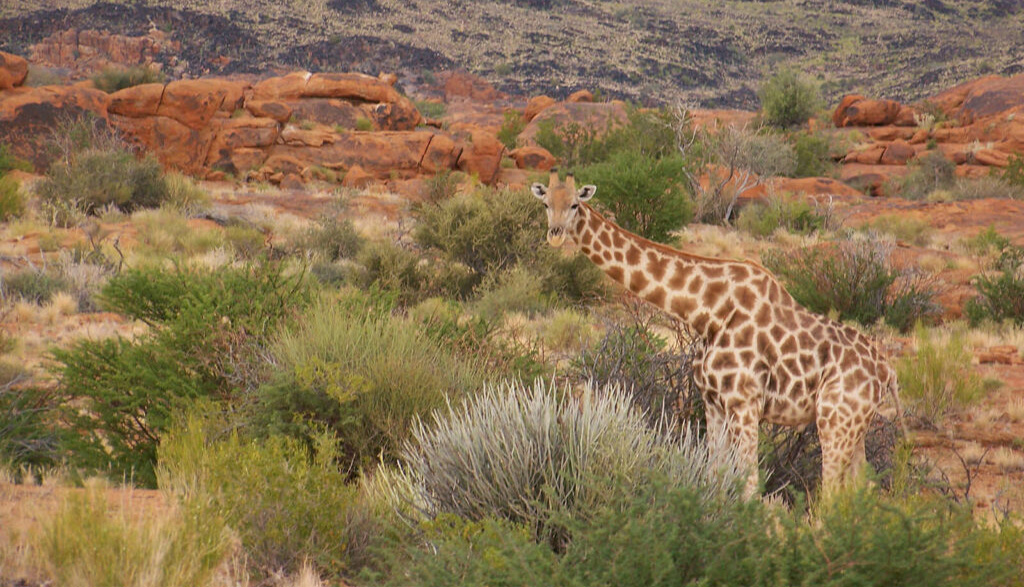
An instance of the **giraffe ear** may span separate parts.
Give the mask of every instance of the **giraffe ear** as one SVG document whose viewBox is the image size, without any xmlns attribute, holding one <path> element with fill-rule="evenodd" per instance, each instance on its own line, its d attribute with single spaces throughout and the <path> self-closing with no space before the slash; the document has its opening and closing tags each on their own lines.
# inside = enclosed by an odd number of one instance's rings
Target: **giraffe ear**
<svg viewBox="0 0 1024 587">
<path fill-rule="evenodd" d="M 542 199 L 547 195 L 548 191 L 547 187 L 542 184 L 538 183 L 533 183 L 531 186 L 531 191 L 534 196 L 540 199 Z"/>
<path fill-rule="evenodd" d="M 587 184 L 580 188 L 577 194 L 579 201 L 584 202 L 592 198 L 596 192 L 596 186 Z"/>
</svg>

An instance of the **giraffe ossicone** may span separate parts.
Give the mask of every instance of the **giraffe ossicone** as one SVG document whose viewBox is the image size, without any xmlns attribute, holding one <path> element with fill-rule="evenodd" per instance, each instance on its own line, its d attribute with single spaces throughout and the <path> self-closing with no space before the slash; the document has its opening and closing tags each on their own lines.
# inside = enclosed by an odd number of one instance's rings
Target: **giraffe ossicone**
<svg viewBox="0 0 1024 587">
<path fill-rule="evenodd" d="M 870 421 L 887 391 L 898 402 L 896 373 L 867 335 L 802 308 L 768 270 L 754 263 L 697 256 L 653 242 L 622 229 L 586 204 L 598 188 L 589 184 L 577 189 L 572 174 L 562 181 L 553 169 L 547 186 L 535 182 L 530 191 L 545 204 L 548 221 L 547 242 L 560 247 L 567 238 L 573 240 L 581 252 L 614 280 L 641 298 L 690 325 L 705 342 L 705 351 L 694 363 L 695 380 L 704 398 L 709 437 L 724 435 L 748 471 L 746 494 L 753 495 L 758 490 L 757 453 L 759 424 L 763 421 L 788 426 L 817 425 L 822 451 L 822 478 L 827 489 L 857 475 L 865 461 L 864 441 Z"/>
</svg>

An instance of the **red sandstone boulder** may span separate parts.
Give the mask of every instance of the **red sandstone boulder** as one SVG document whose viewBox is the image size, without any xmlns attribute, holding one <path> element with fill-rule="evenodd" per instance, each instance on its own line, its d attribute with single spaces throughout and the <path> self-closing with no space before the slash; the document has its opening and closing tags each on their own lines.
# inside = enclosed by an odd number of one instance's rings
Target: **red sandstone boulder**
<svg viewBox="0 0 1024 587">
<path fill-rule="evenodd" d="M 213 135 L 208 129 L 198 130 L 190 127 L 173 118 L 162 116 L 131 118 L 111 114 L 111 123 L 126 136 L 129 141 L 144 148 L 155 155 L 164 165 L 191 174 L 201 174 L 204 169 Z"/>
<path fill-rule="evenodd" d="M 235 164 L 234 152 L 240 149 L 264 149 L 275 143 L 279 134 L 279 123 L 271 118 L 237 118 L 218 121 L 213 139 L 209 149 L 206 161 L 207 167 L 224 169 L 228 168 L 237 173 L 257 166 L 251 163 L 252 155 L 251 150 L 239 158 L 243 163 L 243 167 L 239 168 Z"/>
<path fill-rule="evenodd" d="M 866 99 L 860 96 L 845 96 L 833 114 L 833 121 L 837 127 L 854 126 L 873 126 L 894 124 L 902 108 L 901 103 L 891 100 L 874 100 Z"/>
<path fill-rule="evenodd" d="M 258 117 L 271 118 L 281 123 L 287 122 L 292 117 L 292 108 L 288 103 L 278 100 L 254 100 L 250 99 L 245 101 L 245 107 L 253 116 Z"/>
<path fill-rule="evenodd" d="M 369 110 L 370 118 L 378 129 L 399 131 L 404 130 L 413 130 L 423 122 L 422 116 L 411 100 L 403 96 L 399 96 L 396 100 L 389 102 L 384 102 L 374 105 L 363 105 Z"/>
<path fill-rule="evenodd" d="M 323 127 L 308 129 L 303 129 L 290 124 L 284 127 L 280 133 L 281 141 L 288 145 L 317 147 L 335 142 L 338 136 L 336 133 Z"/>
<path fill-rule="evenodd" d="M 879 145 L 875 145 L 865 148 L 852 151 L 847 154 L 843 160 L 846 163 L 855 163 L 872 165 L 879 163 L 881 158 L 885 151 L 885 146 Z"/>
<path fill-rule="evenodd" d="M 120 90 L 110 95 L 110 103 L 107 109 L 113 114 L 130 117 L 156 116 L 166 85 L 159 83 L 137 85 Z"/>
<path fill-rule="evenodd" d="M 510 154 L 516 163 L 516 167 L 520 169 L 533 169 L 543 171 L 549 170 L 557 165 L 557 160 L 549 151 L 539 146 L 525 146 L 513 150 Z"/>
<path fill-rule="evenodd" d="M 537 115 L 545 109 L 557 103 L 556 99 L 543 95 L 531 97 L 526 106 L 523 116 L 524 120 L 528 122 L 532 121 Z"/>
<path fill-rule="evenodd" d="M 268 100 L 296 99 L 301 98 L 312 73 L 299 71 L 279 77 L 272 77 L 261 81 L 255 84 L 252 89 L 252 99 L 260 101 Z"/>
<path fill-rule="evenodd" d="M 468 99 L 481 102 L 493 102 L 499 100 L 507 99 L 506 95 L 498 91 L 487 81 L 477 76 L 464 72 L 452 72 L 443 75 L 445 99 L 449 102 L 458 99 Z"/>
<path fill-rule="evenodd" d="M 934 107 L 945 113 L 948 117 L 953 118 L 957 116 L 959 109 L 968 95 L 975 87 L 989 83 L 1003 78 L 997 75 L 993 75 L 966 82 L 943 91 L 925 101 Z"/>
<path fill-rule="evenodd" d="M 433 174 L 441 169 L 454 169 L 462 149 L 449 137 L 427 131 L 399 132 L 349 132 L 338 136 L 334 142 L 315 147 L 300 145 L 276 144 L 271 147 L 264 168 L 272 172 L 300 172 L 313 164 L 333 169 L 348 169 L 357 164 L 370 175 L 382 179 L 394 176 L 407 178 L 424 173 Z"/>
<path fill-rule="evenodd" d="M 534 137 L 540 129 L 540 125 L 546 121 L 552 121 L 555 129 L 559 128 L 571 123 L 575 123 L 583 127 L 602 133 L 611 128 L 625 123 L 627 119 L 625 106 L 621 102 L 603 103 L 571 103 L 563 102 L 552 106 L 539 113 L 525 128 L 519 136 L 519 143 L 523 145 L 535 145 Z"/>
<path fill-rule="evenodd" d="M 374 182 L 375 178 L 364 170 L 360 165 L 356 164 L 349 168 L 341 182 L 344 187 L 361 189 Z"/>
<path fill-rule="evenodd" d="M 831 178 L 815 177 L 807 178 L 776 178 L 770 182 L 777 194 L 787 192 L 795 194 L 802 194 L 832 198 L 841 201 L 860 201 L 865 197 L 863 193 L 841 181 Z"/>
<path fill-rule="evenodd" d="M 71 70 L 72 77 L 84 77 L 107 67 L 125 67 L 153 63 L 164 50 L 174 53 L 180 50 L 180 44 L 169 39 L 166 33 L 155 28 L 143 36 L 126 36 L 104 31 L 71 29 L 53 34 L 31 47 L 29 60 L 34 64 L 50 67 Z"/>
<path fill-rule="evenodd" d="M 28 70 L 28 62 L 23 58 L 6 52 L 0 51 L 0 91 L 10 89 L 22 85 L 27 76 Z"/>
<path fill-rule="evenodd" d="M 904 165 L 916 156 L 916 151 L 913 146 L 901 140 L 897 140 L 887 145 L 878 162 L 883 165 Z"/>
<path fill-rule="evenodd" d="M 568 102 L 593 102 L 594 98 L 593 93 L 588 90 L 582 89 L 584 90 L 579 90 L 569 95 L 566 100 Z"/>
<path fill-rule="evenodd" d="M 500 169 L 502 157 L 505 151 L 505 147 L 492 133 L 480 131 L 472 134 L 469 143 L 464 146 L 458 160 L 458 168 L 464 172 L 476 175 L 483 184 L 493 185 Z"/>
<path fill-rule="evenodd" d="M 368 117 L 361 108 L 346 100 L 331 98 L 306 98 L 276 103 L 285 105 L 291 113 L 291 119 L 295 122 L 308 121 L 332 127 L 336 126 L 348 129 L 355 129 L 359 120 Z"/>
<path fill-rule="evenodd" d="M 957 112 L 961 124 L 969 124 L 976 120 L 1000 114 L 1014 107 L 1024 105 L 1024 73 L 1008 78 L 983 78 L 972 85 L 966 94 Z"/>
<path fill-rule="evenodd" d="M 87 113 L 93 114 L 100 119 L 99 124 L 104 125 L 108 122 L 107 105 L 110 97 L 104 92 L 81 86 L 48 86 L 32 88 L 20 87 L 0 93 L 0 142 L 9 144 L 14 154 L 29 161 L 37 168 L 44 168 L 48 162 L 49 155 L 44 146 L 53 131 L 62 121 L 80 117 Z"/>
<path fill-rule="evenodd" d="M 208 79 L 184 80 L 168 83 L 157 111 L 158 115 L 174 119 L 194 130 L 199 130 L 208 124 L 219 109 L 229 114 L 242 106 L 244 93 L 249 87 L 248 83 L 213 78 Z"/>
<path fill-rule="evenodd" d="M 338 98 L 359 100 L 369 102 L 396 102 L 400 96 L 392 86 L 375 77 L 357 73 L 318 73 L 311 76 L 308 80 L 302 93 L 302 97 Z"/>
</svg>

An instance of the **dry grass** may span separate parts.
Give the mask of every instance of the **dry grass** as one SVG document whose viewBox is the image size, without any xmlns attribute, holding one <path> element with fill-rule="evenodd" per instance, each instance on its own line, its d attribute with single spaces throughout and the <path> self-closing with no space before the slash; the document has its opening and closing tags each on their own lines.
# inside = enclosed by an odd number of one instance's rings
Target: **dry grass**
<svg viewBox="0 0 1024 587">
<path fill-rule="evenodd" d="M 1008 401 L 1005 408 L 1005 414 L 1012 422 L 1019 423 L 1024 422 L 1024 397 L 1015 397 Z"/>
<path fill-rule="evenodd" d="M 744 232 L 713 225 L 701 225 L 693 224 L 673 233 L 674 239 L 671 246 L 692 254 L 727 259 L 737 259 L 758 260 L 758 250 L 763 248 L 763 244 L 750 234 Z"/>
<path fill-rule="evenodd" d="M 969 442 L 958 450 L 959 454 L 969 466 L 979 466 L 990 451 L 990 450 L 976 442 Z"/>
<path fill-rule="evenodd" d="M 1024 453 L 1007 447 L 1001 447 L 994 450 L 989 453 L 986 460 L 991 464 L 995 466 L 1003 473 L 1012 473 L 1024 471 Z"/>
</svg>

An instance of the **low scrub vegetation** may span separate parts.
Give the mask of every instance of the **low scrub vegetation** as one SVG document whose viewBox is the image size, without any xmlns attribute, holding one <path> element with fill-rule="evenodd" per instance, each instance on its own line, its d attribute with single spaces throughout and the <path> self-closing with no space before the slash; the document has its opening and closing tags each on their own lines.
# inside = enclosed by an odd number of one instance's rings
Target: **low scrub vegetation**
<svg viewBox="0 0 1024 587">
<path fill-rule="evenodd" d="M 188 587 L 210 585 L 217 568 L 231 551 L 230 534 L 218 517 L 202 517 L 175 507 L 140 519 L 135 512 L 113 510 L 103 484 L 91 483 L 83 492 L 69 494 L 56 512 L 44 520 L 41 535 L 36 539 L 35 550 L 39 553 L 44 573 L 57 584 L 75 586 L 114 585 L 129 587 Z M 120 508 L 132 507 L 131 499 Z"/>
<path fill-rule="evenodd" d="M 108 93 L 112 93 L 125 88 L 148 83 L 163 83 L 166 76 L 158 70 L 143 65 L 126 68 L 107 67 L 91 79 L 95 87 Z"/>
<path fill-rule="evenodd" d="M 914 354 L 900 359 L 896 364 L 902 396 L 910 400 L 912 412 L 925 424 L 933 426 L 941 422 L 947 413 L 980 400 L 992 383 L 982 379 L 971 367 L 973 355 L 960 332 L 952 331 L 946 341 L 935 340 L 934 334 L 927 329 L 919 326 L 916 330 L 917 348 Z"/>
<path fill-rule="evenodd" d="M 965 304 L 965 312 L 973 325 L 986 319 L 997 321 L 1011 321 L 1018 325 L 1024 324 L 1024 248 L 1009 245 L 1007 241 L 995 241 L 994 244 L 1002 248 L 990 271 L 974 277 L 974 283 L 979 295 Z"/>
<path fill-rule="evenodd" d="M 889 260 L 889 246 L 879 241 L 865 239 L 840 241 L 830 245 L 778 253 L 772 252 L 764 256 L 765 265 L 782 279 L 790 293 L 804 307 L 824 315 L 834 311 L 840 320 L 853 320 L 869 326 L 880 320 L 905 333 L 919 321 L 927 321 L 936 317 L 940 309 L 933 300 L 938 293 L 934 282 L 912 270 L 893 267 Z"/>
<path fill-rule="evenodd" d="M 817 85 L 799 74 L 795 69 L 785 68 L 779 71 L 763 82 L 759 92 L 761 104 L 761 118 L 769 125 L 781 128 L 789 128 L 805 123 L 824 106 Z"/>
<path fill-rule="evenodd" d="M 811 202 L 786 194 L 784 194 L 746 205 L 741 211 L 736 222 L 737 228 L 759 237 L 766 237 L 781 229 L 794 234 L 810 234 L 831 228 L 830 214 L 815 202 Z"/>
</svg>

